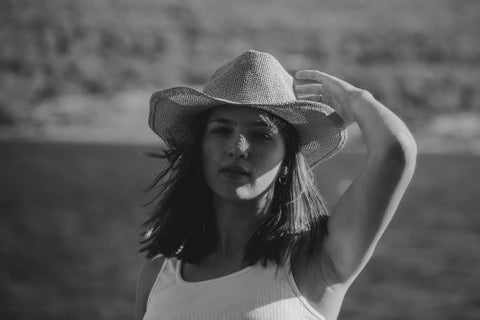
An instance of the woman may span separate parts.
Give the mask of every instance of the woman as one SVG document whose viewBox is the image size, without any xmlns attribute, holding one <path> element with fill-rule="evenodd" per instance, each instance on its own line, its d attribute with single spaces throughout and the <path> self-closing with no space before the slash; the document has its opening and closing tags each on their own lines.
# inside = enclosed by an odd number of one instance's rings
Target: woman
<svg viewBox="0 0 480 320">
<path fill-rule="evenodd" d="M 270 54 L 254 51 L 247 51 L 218 69 L 201 92 L 190 88 L 178 87 L 157 92 L 152 96 L 149 125 L 171 147 L 163 156 L 171 165 L 158 176 L 152 187 L 161 198 L 146 225 L 148 230 L 144 248 L 149 259 L 143 268 L 138 281 L 136 313 L 138 319 L 337 319 L 345 293 L 372 255 L 374 249 L 397 207 L 414 172 L 416 155 L 416 145 L 412 136 L 402 121 L 367 92 L 320 71 L 308 70 L 296 72 L 296 79 L 309 80 L 308 84 L 294 86 L 294 80 Z M 311 168 L 336 154 L 346 142 L 346 127 L 354 122 L 358 123 L 365 139 L 368 155 L 362 171 L 342 196 L 329 216 L 322 199 L 315 187 Z"/>
</svg>

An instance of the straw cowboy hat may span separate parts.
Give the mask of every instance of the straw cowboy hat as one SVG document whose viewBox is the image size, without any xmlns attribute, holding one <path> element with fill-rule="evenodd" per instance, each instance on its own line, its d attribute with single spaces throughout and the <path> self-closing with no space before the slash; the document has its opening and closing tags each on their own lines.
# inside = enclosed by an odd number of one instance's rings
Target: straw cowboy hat
<svg viewBox="0 0 480 320">
<path fill-rule="evenodd" d="M 151 96 L 150 103 L 149 126 L 161 139 L 172 138 L 181 142 L 190 132 L 189 121 L 197 115 L 218 105 L 233 105 L 264 110 L 279 117 L 287 122 L 295 128 L 299 136 L 301 150 L 311 167 L 331 157 L 341 150 L 347 139 L 347 131 L 340 116 L 330 107 L 322 103 L 314 101 L 297 99 L 294 90 L 294 80 L 275 58 L 267 53 L 249 50 L 220 67 L 206 84 L 202 92 L 188 87 L 175 87 L 156 92 Z"/>
</svg>

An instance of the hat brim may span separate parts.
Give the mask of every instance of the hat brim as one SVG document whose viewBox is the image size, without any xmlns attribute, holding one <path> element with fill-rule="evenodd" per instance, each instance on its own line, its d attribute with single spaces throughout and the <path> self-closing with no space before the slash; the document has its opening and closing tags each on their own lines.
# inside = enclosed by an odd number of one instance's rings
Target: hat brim
<svg viewBox="0 0 480 320">
<path fill-rule="evenodd" d="M 290 124 L 297 130 L 300 140 L 300 149 L 306 158 L 311 168 L 330 158 L 342 149 L 348 137 L 348 133 L 340 117 L 333 108 L 320 102 L 307 100 L 295 100 L 287 103 L 271 104 L 259 104 L 248 102 L 236 102 L 214 97 L 189 87 L 174 87 L 153 93 L 150 100 L 149 126 L 164 141 L 174 137 L 181 139 L 189 132 L 189 123 L 192 118 L 213 107 L 225 104 L 249 107 L 266 111 L 281 118 Z"/>
</svg>

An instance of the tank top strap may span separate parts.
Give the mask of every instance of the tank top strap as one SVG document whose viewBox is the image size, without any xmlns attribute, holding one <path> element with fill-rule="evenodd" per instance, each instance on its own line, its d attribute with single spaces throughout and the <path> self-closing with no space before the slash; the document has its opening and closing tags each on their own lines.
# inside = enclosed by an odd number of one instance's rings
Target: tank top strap
<svg viewBox="0 0 480 320">
<path fill-rule="evenodd" d="M 171 258 L 166 258 L 163 263 L 157 275 L 154 283 L 151 289 L 147 302 L 147 306 L 149 305 L 152 295 L 156 290 L 161 290 L 161 287 L 175 280 L 176 269 L 179 262 L 180 261 L 173 257 Z M 162 255 L 158 255 L 154 257 L 153 256 L 152 261 L 162 257 Z"/>
<path fill-rule="evenodd" d="M 177 269 L 180 263 L 180 260 L 174 257 L 170 258 L 167 258 L 165 261 L 165 268 L 163 272 L 169 275 L 175 275 Z"/>
<path fill-rule="evenodd" d="M 175 258 L 165 258 L 165 259 L 157 275 L 157 280 L 158 278 L 158 276 L 162 273 L 167 273 L 175 270 L 177 262 Z M 165 257 L 161 254 L 160 254 L 150 259 L 153 261 L 163 257 Z"/>
</svg>

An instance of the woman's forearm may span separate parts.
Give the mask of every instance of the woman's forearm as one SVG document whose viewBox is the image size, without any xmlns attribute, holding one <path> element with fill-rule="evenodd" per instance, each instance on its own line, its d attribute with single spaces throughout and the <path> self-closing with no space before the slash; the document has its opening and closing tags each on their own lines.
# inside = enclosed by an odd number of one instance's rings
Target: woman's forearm
<svg viewBox="0 0 480 320">
<path fill-rule="evenodd" d="M 386 107 L 378 101 L 368 91 L 360 90 L 355 92 L 351 93 L 350 102 L 351 100 L 350 110 L 354 119 L 358 124 L 363 135 L 369 157 L 374 157 L 383 156 L 396 145 L 400 146 L 405 152 L 416 153 L 416 146 L 415 141 L 411 133 L 402 120 Z"/>
</svg>

